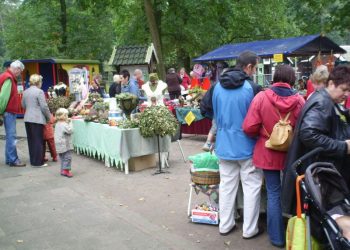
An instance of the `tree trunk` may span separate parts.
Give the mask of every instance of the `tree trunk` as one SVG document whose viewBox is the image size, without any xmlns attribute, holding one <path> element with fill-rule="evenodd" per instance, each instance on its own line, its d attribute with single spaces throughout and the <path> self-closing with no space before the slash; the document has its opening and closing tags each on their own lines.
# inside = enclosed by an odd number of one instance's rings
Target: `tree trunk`
<svg viewBox="0 0 350 250">
<path fill-rule="evenodd" d="M 153 6 L 151 0 L 144 0 L 146 16 L 148 21 L 149 28 L 151 33 L 152 40 L 155 48 L 158 59 L 159 60 L 157 69 L 160 79 L 165 80 L 165 68 L 162 53 L 161 42 L 158 28 L 155 17 L 154 12 Z"/>
<path fill-rule="evenodd" d="M 62 30 L 61 39 L 61 45 L 59 48 L 60 53 L 65 53 L 67 48 L 67 17 L 66 4 L 65 0 L 60 0 L 60 10 L 61 8 L 60 15 L 60 22 Z"/>
</svg>

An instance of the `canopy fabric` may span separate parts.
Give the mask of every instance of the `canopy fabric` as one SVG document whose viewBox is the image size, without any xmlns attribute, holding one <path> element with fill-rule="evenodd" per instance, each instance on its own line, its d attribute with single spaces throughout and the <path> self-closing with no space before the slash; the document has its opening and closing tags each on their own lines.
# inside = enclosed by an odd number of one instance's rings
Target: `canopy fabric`
<svg viewBox="0 0 350 250">
<path fill-rule="evenodd" d="M 347 52 L 327 37 L 317 34 L 319 35 L 312 35 L 297 37 L 259 41 L 234 44 L 227 44 L 205 54 L 193 60 L 194 62 L 211 61 L 217 61 L 233 59 L 238 57 L 241 52 L 248 50 L 254 52 L 260 57 L 273 57 L 274 54 L 283 54 L 286 56 L 305 56 L 316 55 L 320 52 L 323 54 L 343 54 Z"/>
</svg>

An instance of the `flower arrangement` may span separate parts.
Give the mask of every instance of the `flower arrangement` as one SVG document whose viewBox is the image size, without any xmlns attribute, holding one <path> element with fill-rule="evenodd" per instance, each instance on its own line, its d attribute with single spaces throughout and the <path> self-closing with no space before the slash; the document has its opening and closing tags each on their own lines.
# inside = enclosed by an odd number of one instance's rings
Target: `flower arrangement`
<svg viewBox="0 0 350 250">
<path fill-rule="evenodd" d="M 50 98 L 47 100 L 48 106 L 50 110 L 50 112 L 54 114 L 57 110 L 57 109 L 62 108 L 69 108 L 71 101 L 69 97 L 61 96 L 59 96 L 55 98 Z"/>
<path fill-rule="evenodd" d="M 130 115 L 133 110 L 137 107 L 138 103 L 138 97 L 132 94 L 128 93 L 123 93 L 116 96 L 116 99 L 119 106 L 123 111 L 127 118 L 130 119 Z"/>
<path fill-rule="evenodd" d="M 140 118 L 140 122 L 139 126 L 140 128 L 140 132 L 143 137 L 152 137 L 156 135 L 163 137 L 167 135 L 174 135 L 177 130 L 179 125 L 177 120 L 173 115 L 166 107 L 160 106 L 152 106 L 145 109 L 143 113 L 141 113 Z"/>
<path fill-rule="evenodd" d="M 93 103 L 98 102 L 103 102 L 103 99 L 99 93 L 90 93 L 88 97 L 88 101 L 93 104 Z"/>
</svg>

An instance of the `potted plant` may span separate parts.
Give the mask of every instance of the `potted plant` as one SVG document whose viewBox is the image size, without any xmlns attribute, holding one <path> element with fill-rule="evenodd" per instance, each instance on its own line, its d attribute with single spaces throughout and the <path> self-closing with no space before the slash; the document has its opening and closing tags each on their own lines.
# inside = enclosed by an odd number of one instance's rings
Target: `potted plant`
<svg viewBox="0 0 350 250">
<path fill-rule="evenodd" d="M 124 113 L 128 120 L 129 118 L 130 120 L 130 115 L 135 108 L 137 107 L 138 103 L 138 97 L 132 94 L 128 93 L 123 93 L 116 96 L 117 103 Z"/>
<path fill-rule="evenodd" d="M 178 129 L 179 124 L 174 116 L 166 107 L 162 106 L 152 106 L 145 109 L 141 114 L 139 118 L 139 124 L 140 132 L 143 137 L 150 137 L 157 136 L 158 149 L 159 163 L 159 168 L 155 174 L 165 173 L 161 168 L 160 152 L 159 137 L 163 137 L 169 135 L 175 135 Z"/>
</svg>

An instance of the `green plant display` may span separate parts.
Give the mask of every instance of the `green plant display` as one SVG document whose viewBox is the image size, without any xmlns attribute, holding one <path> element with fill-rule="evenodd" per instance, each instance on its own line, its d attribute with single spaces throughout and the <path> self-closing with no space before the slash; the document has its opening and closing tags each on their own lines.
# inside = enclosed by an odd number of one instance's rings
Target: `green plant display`
<svg viewBox="0 0 350 250">
<path fill-rule="evenodd" d="M 54 114 L 57 110 L 57 109 L 61 108 L 65 108 L 67 109 L 70 105 L 71 102 L 69 97 L 61 96 L 54 98 L 50 98 L 47 100 L 48 106 L 50 110 L 50 112 Z"/>
<path fill-rule="evenodd" d="M 93 103 L 98 102 L 103 102 L 103 99 L 99 93 L 90 93 L 88 97 L 88 101 L 93 104 Z"/>
<path fill-rule="evenodd" d="M 152 106 L 145 109 L 143 113 L 141 113 L 140 118 L 140 132 L 143 137 L 152 137 L 156 135 L 163 137 L 167 135 L 174 135 L 177 130 L 179 125 L 178 122 L 171 112 L 165 107 L 161 106 Z"/>
<path fill-rule="evenodd" d="M 124 120 L 120 122 L 118 127 L 124 129 L 134 128 L 138 128 L 140 123 L 139 119 L 135 119 L 129 120 L 131 119 L 128 119 Z"/>
<path fill-rule="evenodd" d="M 130 115 L 133 110 L 137 107 L 138 103 L 138 97 L 132 94 L 128 93 L 123 93 L 116 96 L 117 103 L 119 106 L 123 111 L 127 118 L 130 119 Z"/>
</svg>

